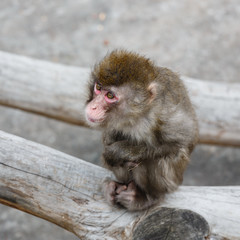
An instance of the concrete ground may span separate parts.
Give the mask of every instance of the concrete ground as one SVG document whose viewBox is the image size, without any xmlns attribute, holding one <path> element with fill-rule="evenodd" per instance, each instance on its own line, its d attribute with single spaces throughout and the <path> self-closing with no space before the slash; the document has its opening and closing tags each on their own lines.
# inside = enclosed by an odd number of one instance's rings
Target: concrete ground
<svg viewBox="0 0 240 240">
<path fill-rule="evenodd" d="M 181 74 L 210 81 L 240 82 L 240 2 L 236 0 L 204 0 L 200 1 L 184 0 L 151 0 L 133 1 L 81 0 L 55 0 L 51 1 L 43 0 L 0 0 L 0 50 L 55 62 L 86 67 L 91 67 L 109 51 L 115 48 L 126 48 L 130 50 L 134 50 L 151 58 L 159 65 L 168 67 Z M 101 133 L 16 110 L 0 107 L 0 129 L 49 146 L 91 162 L 98 164 L 102 148 L 101 143 Z M 240 149 L 200 145 L 195 150 L 192 156 L 192 161 L 186 172 L 184 185 L 240 185 Z M 0 205 L 0 240 L 43 240 L 63 239 L 72 240 L 77 238 L 71 234 L 50 223 L 8 207 Z"/>
</svg>

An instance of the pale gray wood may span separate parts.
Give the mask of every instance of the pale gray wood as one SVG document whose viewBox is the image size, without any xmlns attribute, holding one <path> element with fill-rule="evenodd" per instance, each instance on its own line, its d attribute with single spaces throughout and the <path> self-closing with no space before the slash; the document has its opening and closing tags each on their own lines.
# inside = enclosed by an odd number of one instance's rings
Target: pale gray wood
<svg viewBox="0 0 240 240">
<path fill-rule="evenodd" d="M 14 55 L 0 51 L 0 104 L 44 115 L 61 120 L 77 124 L 84 125 L 85 120 L 83 112 L 86 97 L 87 95 L 86 87 L 89 74 L 89 69 L 65 66 L 63 65 L 32 59 L 27 57 Z"/>
<path fill-rule="evenodd" d="M 0 104 L 21 109 L 27 111 L 33 112 L 76 124 L 82 125 L 86 125 L 84 114 L 84 104 L 88 93 L 86 88 L 89 76 L 90 69 L 77 67 L 66 66 L 33 59 L 3 52 L 0 52 Z M 240 116 L 240 84 L 236 83 L 222 83 L 203 81 L 186 77 L 182 77 L 188 89 L 195 107 L 199 119 L 200 135 L 200 143 L 227 145 L 232 146 L 240 146 L 240 126 L 239 122 Z"/>
<path fill-rule="evenodd" d="M 122 209 L 113 208 L 106 204 L 101 193 L 101 184 L 104 178 L 113 175 L 107 170 L 102 168 L 70 156 L 50 148 L 0 131 L 0 202 L 45 219 L 57 224 L 66 229 L 74 233 L 82 239 L 131 239 L 131 235 L 139 220 L 143 220 L 151 211 L 155 211 L 162 206 L 193 210 L 203 216 L 207 221 L 211 228 L 212 235 L 217 235 L 231 239 L 240 239 L 240 187 L 182 187 L 174 193 L 168 195 L 164 202 L 152 210 L 136 213 L 130 213 Z"/>
<path fill-rule="evenodd" d="M 187 187 L 180 187 L 178 191 L 174 193 L 167 195 L 165 202 L 162 206 L 179 208 L 188 209 L 198 213 L 205 218 L 211 227 L 212 233 L 232 239 L 240 239 L 240 186 L 211 187 L 208 186 L 204 187 L 198 187 L 191 186 Z"/>
<path fill-rule="evenodd" d="M 214 144 L 236 146 L 240 147 L 240 126 L 239 122 L 240 118 L 240 83 L 221 83 L 204 81 L 190 78 L 186 77 L 182 77 L 184 82 L 187 87 L 198 116 L 199 121 L 200 135 L 200 142 L 210 144 Z"/>
<path fill-rule="evenodd" d="M 110 239 L 129 239 L 120 237 L 125 234 L 129 237 L 131 225 L 135 218 L 135 214 L 130 214 L 124 210 L 113 209 L 106 204 L 103 199 L 100 188 L 102 180 L 107 176 L 111 176 L 110 172 L 102 168 L 55 150 L 0 131 L 0 202 L 9 206 L 14 207 L 52 222 L 74 233 L 81 238 L 86 239 L 105 239 L 103 237 Z"/>
</svg>

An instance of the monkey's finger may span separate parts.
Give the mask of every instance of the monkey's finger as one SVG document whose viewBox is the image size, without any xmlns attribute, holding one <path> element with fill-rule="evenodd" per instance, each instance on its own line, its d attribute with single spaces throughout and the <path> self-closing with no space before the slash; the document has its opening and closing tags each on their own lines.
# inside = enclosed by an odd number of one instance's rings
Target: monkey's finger
<svg viewBox="0 0 240 240">
<path fill-rule="evenodd" d="M 132 191 L 131 192 L 127 191 L 123 191 L 118 195 L 116 195 L 116 199 L 115 197 L 116 202 L 127 208 L 131 208 L 131 205 L 134 204 L 135 204 L 136 200 L 136 192 Z"/>
<path fill-rule="evenodd" d="M 115 192 L 115 191 L 117 187 L 117 186 L 116 182 L 112 181 L 108 183 L 108 187 L 111 192 Z"/>
<path fill-rule="evenodd" d="M 136 191 L 136 185 L 133 181 L 129 183 L 127 188 L 129 192 L 130 191 Z"/>
<path fill-rule="evenodd" d="M 120 183 L 116 190 L 116 193 L 119 194 L 123 191 L 124 191 L 128 188 L 127 187 L 126 185 L 120 185 Z"/>
</svg>

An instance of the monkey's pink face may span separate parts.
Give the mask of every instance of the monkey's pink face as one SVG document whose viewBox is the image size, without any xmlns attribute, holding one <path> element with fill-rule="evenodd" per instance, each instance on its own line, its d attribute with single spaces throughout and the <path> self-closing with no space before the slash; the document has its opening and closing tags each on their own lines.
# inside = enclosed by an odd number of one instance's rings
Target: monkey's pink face
<svg viewBox="0 0 240 240">
<path fill-rule="evenodd" d="M 100 84 L 96 83 L 95 82 L 93 98 L 87 105 L 86 108 L 86 118 L 88 122 L 92 124 L 97 125 L 101 123 L 105 120 L 107 110 L 110 109 L 113 104 L 119 101 L 119 98 L 112 90 L 108 89 L 104 89 Z"/>
</svg>

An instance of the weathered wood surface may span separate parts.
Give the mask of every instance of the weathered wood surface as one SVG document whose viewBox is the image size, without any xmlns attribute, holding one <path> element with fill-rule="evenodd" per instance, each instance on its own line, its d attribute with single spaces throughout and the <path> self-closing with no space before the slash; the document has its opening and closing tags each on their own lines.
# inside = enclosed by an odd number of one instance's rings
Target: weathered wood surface
<svg viewBox="0 0 240 240">
<path fill-rule="evenodd" d="M 130 213 L 122 209 L 111 208 L 104 202 L 100 189 L 101 183 L 106 176 L 112 176 L 110 172 L 102 168 L 70 156 L 55 150 L 0 131 L 0 202 L 9 206 L 14 207 L 40 217 L 57 224 L 66 229 L 74 233 L 82 239 L 131 239 L 131 235 L 140 219 L 144 218 L 148 212 Z M 181 187 L 175 193 L 167 195 L 166 199 L 161 206 L 185 209 L 189 209 L 198 213 L 205 218 L 210 226 L 212 235 L 214 234 L 231 239 L 240 239 L 240 187 Z"/>
<path fill-rule="evenodd" d="M 26 57 L 0 52 L 0 104 L 48 116 L 54 118 L 80 125 L 85 125 L 84 110 L 84 104 L 87 94 L 86 87 L 90 70 L 85 68 L 71 67 L 33 59 Z M 234 146 L 240 146 L 240 126 L 239 122 L 240 116 L 240 84 L 236 83 L 224 83 L 210 82 L 184 77 L 182 77 L 188 89 L 195 107 L 199 119 L 200 133 L 200 143 L 216 144 Z"/>
</svg>

